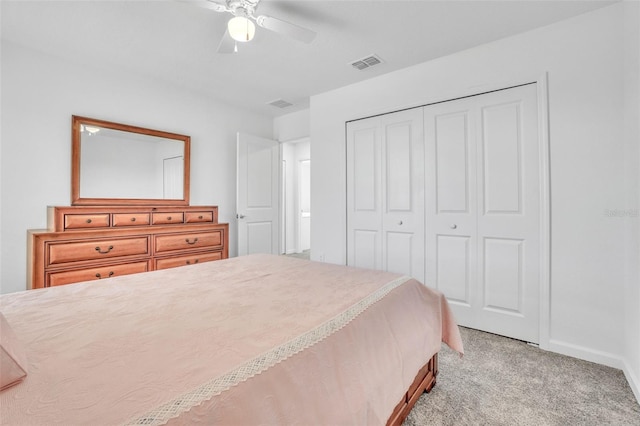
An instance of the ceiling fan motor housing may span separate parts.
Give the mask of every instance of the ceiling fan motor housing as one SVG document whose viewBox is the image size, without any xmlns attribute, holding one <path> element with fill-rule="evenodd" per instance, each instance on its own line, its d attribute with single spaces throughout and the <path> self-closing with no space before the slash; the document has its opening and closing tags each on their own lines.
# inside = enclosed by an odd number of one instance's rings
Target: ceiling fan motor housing
<svg viewBox="0 0 640 426">
<path fill-rule="evenodd" d="M 227 0 L 227 6 L 231 13 L 235 16 L 240 16 L 255 19 L 255 8 L 257 7 L 259 0 Z"/>
</svg>

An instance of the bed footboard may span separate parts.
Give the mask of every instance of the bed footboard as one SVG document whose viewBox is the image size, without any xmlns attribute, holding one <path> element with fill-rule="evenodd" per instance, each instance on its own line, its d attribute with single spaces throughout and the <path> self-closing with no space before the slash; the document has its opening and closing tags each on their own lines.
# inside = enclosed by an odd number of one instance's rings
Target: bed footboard
<svg viewBox="0 0 640 426">
<path fill-rule="evenodd" d="M 438 361 L 436 353 L 418 372 L 413 382 L 401 400 L 394 409 L 392 414 L 387 422 L 387 426 L 400 426 L 424 391 L 429 392 L 436 383 L 436 377 L 438 373 Z"/>
</svg>

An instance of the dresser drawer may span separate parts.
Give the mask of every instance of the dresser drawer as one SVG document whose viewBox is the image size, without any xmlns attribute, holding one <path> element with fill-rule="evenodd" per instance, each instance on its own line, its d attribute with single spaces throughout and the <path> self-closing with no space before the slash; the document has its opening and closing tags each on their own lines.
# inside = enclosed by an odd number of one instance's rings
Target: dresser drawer
<svg viewBox="0 0 640 426">
<path fill-rule="evenodd" d="M 160 212 L 156 212 L 152 214 L 152 225 L 171 224 L 176 224 L 184 223 L 184 212 L 166 212 L 162 213 Z"/>
<path fill-rule="evenodd" d="M 55 286 L 84 281 L 103 279 L 119 276 L 144 272 L 149 271 L 149 266 L 148 261 L 141 261 L 132 263 L 88 268 L 76 270 L 69 270 L 61 272 L 52 272 L 47 274 L 47 286 Z"/>
<path fill-rule="evenodd" d="M 109 216 L 108 212 L 103 214 L 68 214 L 64 215 L 64 229 L 77 229 L 98 228 L 109 227 Z"/>
<path fill-rule="evenodd" d="M 223 230 L 214 230 L 214 231 L 165 235 L 159 235 L 155 236 L 155 253 L 172 252 L 170 251 L 180 250 L 202 248 L 207 248 L 211 249 L 218 248 L 222 248 L 223 242 Z"/>
<path fill-rule="evenodd" d="M 185 217 L 185 223 L 213 223 L 213 211 L 206 211 L 204 212 L 186 212 Z"/>
<path fill-rule="evenodd" d="M 218 260 L 222 259 L 222 251 L 216 251 L 218 252 L 201 253 L 183 256 L 159 259 L 156 260 L 155 269 L 157 270 L 171 268 L 181 266 L 190 265 L 212 261 Z"/>
<path fill-rule="evenodd" d="M 116 239 L 100 239 L 84 241 L 76 241 L 72 242 L 66 241 L 60 242 L 48 243 L 46 247 L 48 261 L 46 266 L 71 262 L 95 260 L 125 256 L 140 255 L 149 255 L 149 239 L 146 235 L 140 237 L 135 237 Z"/>
<path fill-rule="evenodd" d="M 142 226 L 150 224 L 150 213 L 120 213 L 118 214 L 113 214 L 113 227 L 132 226 Z"/>
</svg>

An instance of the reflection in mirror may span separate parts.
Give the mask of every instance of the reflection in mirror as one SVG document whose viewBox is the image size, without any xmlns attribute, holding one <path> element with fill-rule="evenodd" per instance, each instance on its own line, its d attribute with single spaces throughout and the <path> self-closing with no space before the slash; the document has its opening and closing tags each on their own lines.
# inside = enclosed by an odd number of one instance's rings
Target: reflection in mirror
<svg viewBox="0 0 640 426">
<path fill-rule="evenodd" d="M 82 177 L 80 191 L 81 198 L 141 198 L 182 199 L 183 162 L 184 144 L 180 141 L 84 125 L 81 129 L 81 144 L 80 173 Z"/>
<path fill-rule="evenodd" d="M 72 204 L 188 204 L 189 137 L 181 135 L 73 116 L 73 134 Z"/>
</svg>

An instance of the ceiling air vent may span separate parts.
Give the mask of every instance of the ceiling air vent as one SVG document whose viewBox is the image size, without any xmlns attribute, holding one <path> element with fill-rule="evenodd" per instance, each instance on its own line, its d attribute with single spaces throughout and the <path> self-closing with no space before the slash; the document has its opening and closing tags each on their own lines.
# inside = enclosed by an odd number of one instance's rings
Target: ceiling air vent
<svg viewBox="0 0 640 426">
<path fill-rule="evenodd" d="M 270 105 L 279 108 L 286 108 L 293 105 L 293 104 L 289 102 L 282 99 L 278 99 L 268 103 L 268 105 Z"/>
<path fill-rule="evenodd" d="M 359 70 L 363 70 L 379 64 L 383 62 L 379 56 L 373 54 L 366 57 L 359 59 L 350 63 L 355 68 Z"/>
</svg>

